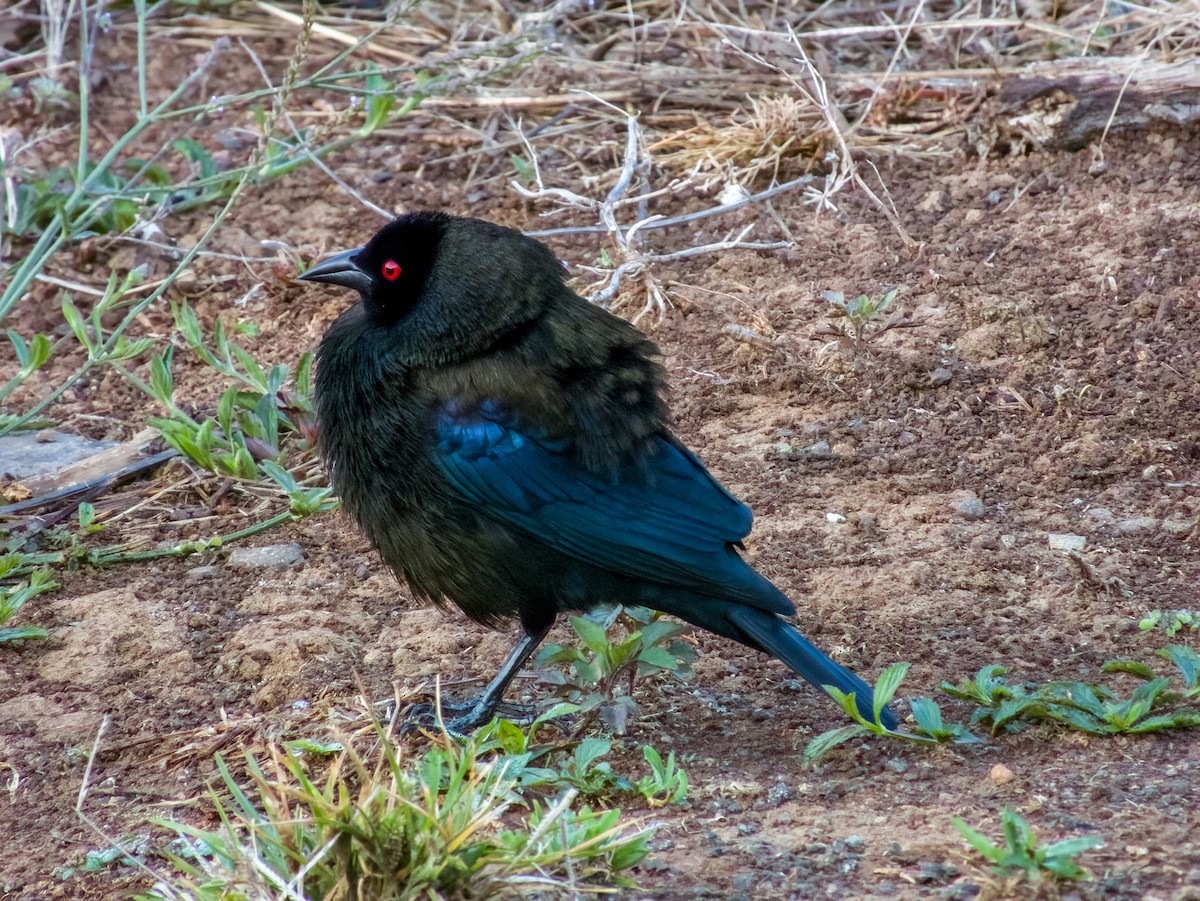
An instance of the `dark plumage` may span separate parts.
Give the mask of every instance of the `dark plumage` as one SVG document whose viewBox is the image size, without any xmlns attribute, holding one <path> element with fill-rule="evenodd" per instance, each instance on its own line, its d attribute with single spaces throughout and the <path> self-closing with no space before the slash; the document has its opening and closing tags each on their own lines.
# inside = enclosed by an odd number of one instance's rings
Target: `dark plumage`
<svg viewBox="0 0 1200 901">
<path fill-rule="evenodd" d="M 783 617 L 795 613 L 790 600 L 742 560 L 737 551 L 751 527 L 751 510 L 725 490 L 669 431 L 658 350 L 637 328 L 580 298 L 564 284 L 562 268 L 548 247 L 515 231 L 475 219 L 420 212 L 395 219 L 366 245 L 316 265 L 302 278 L 355 288 L 363 299 L 332 324 L 319 349 L 316 388 L 320 448 L 338 495 L 389 564 L 417 595 L 440 604 L 452 601 L 474 620 L 489 624 L 518 617 L 526 634 L 480 698 L 456 708 L 451 728 L 467 730 L 489 720 L 509 682 L 561 613 L 621 602 L 649 606 L 778 657 L 810 682 L 856 693 L 863 715 L 873 716 L 870 686 L 809 644 Z"/>
</svg>

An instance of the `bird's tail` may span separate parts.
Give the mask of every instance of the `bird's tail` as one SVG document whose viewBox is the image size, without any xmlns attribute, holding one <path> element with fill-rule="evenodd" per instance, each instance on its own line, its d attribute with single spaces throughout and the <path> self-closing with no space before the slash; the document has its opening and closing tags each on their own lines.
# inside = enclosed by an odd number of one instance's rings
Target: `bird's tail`
<svg viewBox="0 0 1200 901">
<path fill-rule="evenodd" d="M 726 612 L 729 619 L 757 645 L 777 657 L 815 687 L 832 686 L 847 694 L 854 693 L 859 712 L 869 721 L 874 721 L 874 696 L 872 688 L 856 675 L 831 659 L 806 639 L 792 626 L 775 614 L 746 605 L 734 605 Z M 889 729 L 897 729 L 898 718 L 885 706 L 881 713 L 881 723 Z"/>
</svg>

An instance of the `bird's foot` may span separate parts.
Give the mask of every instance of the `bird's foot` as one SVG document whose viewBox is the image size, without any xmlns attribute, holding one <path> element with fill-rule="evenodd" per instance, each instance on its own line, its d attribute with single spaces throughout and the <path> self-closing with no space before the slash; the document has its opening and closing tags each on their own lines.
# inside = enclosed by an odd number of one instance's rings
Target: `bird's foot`
<svg viewBox="0 0 1200 901">
<path fill-rule="evenodd" d="M 409 733 L 422 730 L 444 730 L 450 733 L 463 736 L 471 734 L 497 717 L 504 718 L 520 725 L 527 725 L 533 721 L 537 711 L 533 706 L 500 702 L 490 702 L 483 696 L 462 701 L 441 700 L 440 709 L 433 703 L 419 703 L 409 709 L 401 732 Z"/>
</svg>

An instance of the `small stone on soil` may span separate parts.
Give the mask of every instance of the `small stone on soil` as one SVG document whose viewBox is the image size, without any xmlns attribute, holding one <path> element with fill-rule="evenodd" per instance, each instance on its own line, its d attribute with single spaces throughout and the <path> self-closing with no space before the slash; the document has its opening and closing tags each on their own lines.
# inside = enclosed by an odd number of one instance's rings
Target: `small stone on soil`
<svg viewBox="0 0 1200 901">
<path fill-rule="evenodd" d="M 303 553 L 299 544 L 294 542 L 281 544 L 252 547 L 240 547 L 232 549 L 227 559 L 227 566 L 248 569 L 293 567 L 301 565 L 304 561 Z"/>
<path fill-rule="evenodd" d="M 953 502 L 953 509 L 965 518 L 972 520 L 983 518 L 986 512 L 986 508 L 984 504 L 974 493 L 966 492 Z"/>
<path fill-rule="evenodd" d="M 1159 524 L 1158 520 L 1152 517 L 1134 517 L 1116 522 L 1116 527 L 1119 532 L 1126 533 L 1134 533 L 1153 530 L 1157 528 Z"/>
<path fill-rule="evenodd" d="M 1086 545 L 1086 537 L 1072 534 L 1055 533 L 1051 533 L 1046 536 L 1050 550 L 1077 551 L 1082 551 Z"/>
</svg>

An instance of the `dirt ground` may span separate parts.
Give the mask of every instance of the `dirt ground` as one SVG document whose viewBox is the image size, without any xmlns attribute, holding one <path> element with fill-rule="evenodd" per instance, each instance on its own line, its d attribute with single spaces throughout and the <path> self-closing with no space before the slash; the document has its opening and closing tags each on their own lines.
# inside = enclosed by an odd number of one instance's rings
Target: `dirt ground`
<svg viewBox="0 0 1200 901">
<path fill-rule="evenodd" d="M 1147 610 L 1200 607 L 1200 134 L 1169 130 L 1114 133 L 1097 152 L 976 155 L 965 141 L 936 155 L 877 157 L 880 174 L 915 246 L 906 246 L 872 204 L 850 187 L 837 196 L 838 212 L 819 215 L 794 192 L 775 198 L 774 209 L 798 242 L 786 252 L 724 251 L 660 267 L 673 304 L 663 317 L 640 320 L 665 354 L 678 433 L 757 515 L 748 556 L 797 603 L 801 631 L 869 679 L 896 660 L 913 663 L 902 696 L 938 696 L 938 685 L 1002 662 L 1015 680 L 1090 679 L 1114 656 L 1153 660 L 1165 636 L 1137 628 Z M 214 775 L 211 757 L 282 737 L 323 737 L 354 703 L 360 681 L 374 699 L 442 676 L 453 692 L 493 673 L 513 639 L 411 601 L 341 513 L 310 518 L 253 541 L 300 543 L 303 565 L 277 570 L 235 570 L 218 554 L 139 567 L 61 572 L 62 590 L 30 602 L 21 618 L 50 630 L 49 640 L 0 648 L 0 760 L 16 778 L 0 804 L 0 897 L 15 899 L 124 897 L 147 882 L 120 864 L 84 873 L 83 855 L 103 845 L 73 811 L 91 746 L 104 715 L 112 719 L 93 769 L 86 809 L 111 836 L 138 836 L 153 816 L 183 815 Z M 949 820 L 956 816 L 997 836 L 999 810 L 1014 806 L 1048 839 L 1097 834 L 1105 846 L 1082 856 L 1096 880 L 1067 888 L 1070 898 L 1200 899 L 1200 733 L 1101 738 L 1040 726 L 968 747 L 917 748 L 878 742 L 847 744 L 805 771 L 799 754 L 809 737 L 842 723 L 839 712 L 776 663 L 706 634 L 691 634 L 700 656 L 691 682 L 650 679 L 638 689 L 643 715 L 616 744 L 615 764 L 638 772 L 642 744 L 676 752 L 692 781 L 688 802 L 661 810 L 623 805 L 659 828 L 631 898 L 963 898 L 1027 894 L 972 864 Z M 386 209 L 447 208 L 531 231 L 547 224 L 505 185 L 512 173 L 503 154 L 476 171 L 438 142 L 446 123 L 418 115 L 408 132 L 378 135 L 328 160 L 340 176 Z M 285 266 L 205 258 L 184 291 L 205 324 L 218 314 L 260 324 L 253 351 L 261 360 L 294 362 L 351 298 L 291 281 Z M 282 241 L 306 260 L 365 241 L 379 222 L 310 166 L 249 194 L 222 228 L 211 249 L 264 257 L 263 241 Z M 179 513 L 120 527 L 156 544 L 230 531 L 244 525 L 253 503 L 234 494 L 206 504 L 219 479 L 198 488 L 178 462 L 122 492 L 135 499 L 180 482 L 157 503 Z M 52 412 L 65 430 L 128 440 L 154 408 L 115 375 L 72 392 Z M 828 342 L 826 290 L 876 295 L 897 287 L 896 307 L 917 323 L 855 350 Z M 161 275 L 169 264 L 152 250 L 102 241 L 61 268 L 102 283 L 110 267 L 145 260 Z M 651 247 L 673 250 L 758 219 L 758 238 L 779 234 L 775 219 L 759 206 L 686 230 L 653 233 Z M 574 149 L 601 174 L 620 150 L 622 124 L 602 121 Z M 114 70 L 99 98 L 99 133 L 125 116 L 133 79 Z M 217 397 L 209 375 L 177 353 L 178 395 L 201 407 Z M 43 283 L 16 323 L 25 331 L 52 324 L 59 289 Z M 597 237 L 547 239 L 572 268 L 596 262 Z M 192 239 L 208 222 L 205 211 L 160 222 L 170 239 Z M 166 305 L 144 316 L 143 334 L 170 333 Z M 1050 546 L 1048 534 L 1086 538 L 1078 559 Z M 219 94 L 221 78 L 253 80 L 244 60 L 215 75 L 207 89 Z M 286 65 L 288 46 L 257 47 L 272 66 Z M 549 696 L 531 677 L 513 693 L 534 701 Z M 988 777 L 996 763 L 1015 774 L 1003 785 Z M 945 715 L 960 719 L 968 708 L 945 698 Z"/>
</svg>

